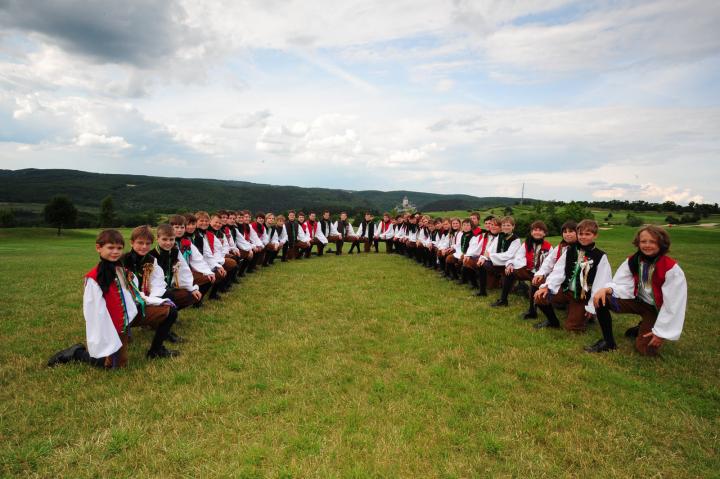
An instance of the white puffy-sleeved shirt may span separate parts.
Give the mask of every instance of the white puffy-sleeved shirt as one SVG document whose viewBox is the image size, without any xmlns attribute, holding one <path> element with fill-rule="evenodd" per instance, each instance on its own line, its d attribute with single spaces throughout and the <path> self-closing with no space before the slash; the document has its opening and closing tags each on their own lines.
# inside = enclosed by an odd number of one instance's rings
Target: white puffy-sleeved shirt
<svg viewBox="0 0 720 479">
<path fill-rule="evenodd" d="M 522 245 L 520 238 L 515 238 L 508 247 L 505 252 L 496 252 L 497 246 L 499 238 L 494 243 L 495 248 L 489 253 L 489 258 L 494 266 L 506 266 L 512 263 L 515 256 Z"/>
<path fill-rule="evenodd" d="M 684 323 L 687 299 L 687 282 L 683 271 L 677 263 L 666 272 L 665 280 L 661 287 L 662 293 L 662 305 L 659 310 L 657 319 L 652 329 L 653 334 L 661 338 L 669 340 L 679 340 Z M 618 269 L 611 281 L 607 283 L 604 287 L 612 288 L 614 296 L 620 299 L 635 299 L 635 282 L 627 258 Z M 644 301 L 654 305 L 653 292 L 651 287 L 646 292 L 641 292 L 642 286 L 638 285 L 639 295 L 642 301 L 643 295 L 653 302 Z"/>
<path fill-rule="evenodd" d="M 595 315 L 595 309 L 593 303 L 593 297 L 598 290 L 602 288 L 612 280 L 612 274 L 611 267 L 606 254 L 603 254 L 599 264 L 595 266 L 596 270 L 595 277 L 590 291 L 587 295 L 587 302 L 584 310 Z M 565 269 L 567 254 L 567 247 L 556 263 L 552 271 L 546 278 L 545 283 L 539 288 L 547 287 L 552 294 L 557 294 L 561 286 L 565 280 Z"/>
<path fill-rule="evenodd" d="M 86 278 L 83 297 L 83 313 L 86 324 L 86 337 L 88 353 L 92 358 L 102 358 L 112 355 L 121 348 L 122 342 L 112 321 L 101 289 L 97 282 L 91 278 Z M 136 316 L 138 311 L 132 295 L 124 281 L 120 281 L 123 299 L 126 306 L 128 317 L 132 319 Z"/>
<path fill-rule="evenodd" d="M 534 276 L 540 276 L 547 277 L 551 272 L 555 266 L 559 257 L 567 246 L 568 245 L 559 244 L 551 249 L 540 267 Z M 560 251 L 560 254 L 557 253 Z"/>
</svg>

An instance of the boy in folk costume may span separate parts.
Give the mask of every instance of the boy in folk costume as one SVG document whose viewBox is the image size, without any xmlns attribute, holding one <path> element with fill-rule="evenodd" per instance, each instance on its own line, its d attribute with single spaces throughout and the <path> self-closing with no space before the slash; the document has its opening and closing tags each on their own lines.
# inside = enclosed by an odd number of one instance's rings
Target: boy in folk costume
<svg viewBox="0 0 720 479">
<path fill-rule="evenodd" d="M 505 273 L 502 285 L 502 294 L 506 299 L 515 281 L 532 281 L 536 273 L 540 270 L 551 250 L 552 246 L 545 238 L 548 232 L 547 227 L 543 221 L 534 221 L 530 226 L 530 234 L 523 244 L 521 248 L 518 249 L 517 254 L 511 263 L 506 266 Z M 523 319 L 530 319 L 537 318 L 536 307 L 534 301 L 534 294 L 537 289 L 535 286 L 531 286 L 529 297 L 529 310 L 523 315 Z"/>
<path fill-rule="evenodd" d="M 176 243 L 174 227 L 169 224 L 160 224 L 157 229 L 157 245 L 150 253 L 155 259 L 157 265 L 164 275 L 166 290 L 163 297 L 171 300 L 176 306 L 179 311 L 198 302 L 203 298 L 198 285 L 194 284 L 192 272 Z"/>
<path fill-rule="evenodd" d="M 578 224 L 577 231 L 578 242 L 567 247 L 555 264 L 554 268 L 534 296 L 536 303 L 547 319 L 534 327 L 538 329 L 548 327 L 559 328 L 559 322 L 552 304 L 568 303 L 568 313 L 565 325 L 565 330 L 584 332 L 587 327 L 587 319 L 594 314 L 593 296 L 612 280 L 611 268 L 606 254 L 595 246 L 598 233 L 598 224 L 593 220 L 583 220 Z M 600 323 L 609 349 L 614 349 L 614 342 L 612 338 L 612 331 L 606 331 L 608 325 Z"/>
<path fill-rule="evenodd" d="M 267 213 L 265 216 L 265 222 L 267 238 L 267 244 L 265 250 L 265 258 L 263 264 L 264 268 L 274 264 L 274 260 L 277 256 L 281 246 L 280 243 L 280 237 L 282 230 L 279 231 L 276 226 L 274 213 Z"/>
<path fill-rule="evenodd" d="M 240 251 L 234 239 L 237 235 L 235 228 L 235 221 L 230 222 L 230 215 L 235 212 L 224 210 L 220 210 L 216 213 L 219 216 L 221 225 L 219 231 L 223 236 L 223 252 L 226 258 L 232 259 L 236 264 L 236 271 L 233 273 L 232 282 L 236 283 L 240 282 L 239 278 L 240 272 L 244 270 L 242 264 L 246 262 L 242 259 Z"/>
<path fill-rule="evenodd" d="M 620 314 L 633 314 L 641 317 L 640 323 L 626 331 L 625 336 L 635 339 L 635 348 L 643 356 L 655 356 L 665 340 L 679 340 L 684 324 L 687 299 L 687 283 L 684 273 L 675 260 L 667 256 L 671 242 L 668 233 L 658 226 L 650 225 L 640 228 L 632 243 L 638 250 L 621 264 L 611 282 L 595 293 L 593 299 L 597 314 L 603 333 L 603 339 L 585 349 L 589 352 L 600 352 L 615 349 L 610 310 Z"/>
<path fill-rule="evenodd" d="M 415 259 L 417 263 L 425 263 L 427 252 L 427 248 L 430 238 L 430 217 L 425 215 L 421 217 L 419 221 L 415 252 Z"/>
<path fill-rule="evenodd" d="M 202 298 L 206 296 L 215 282 L 215 275 L 210 268 L 197 248 L 192 242 L 192 234 L 195 230 L 196 226 L 196 221 L 194 215 L 189 214 L 187 215 L 174 215 L 169 218 L 169 222 L 173 229 L 175 237 L 176 246 L 190 268 L 193 279 L 193 283 L 198 286 L 201 296 L 201 300 L 193 305 L 199 308 Z M 187 225 L 191 228 L 189 233 Z"/>
<path fill-rule="evenodd" d="M 484 232 L 480 226 L 480 217 L 481 217 L 480 213 L 476 212 L 472 212 L 470 215 L 472 230 L 474 236 L 478 236 Z"/>
<path fill-rule="evenodd" d="M 287 259 L 285 257 L 286 245 L 288 241 L 288 237 L 287 230 L 285 225 L 286 219 L 284 215 L 278 215 L 275 221 L 276 221 L 275 229 L 276 229 L 278 236 L 279 250 L 277 251 L 282 251 L 282 255 L 281 261 L 286 263 Z"/>
<path fill-rule="evenodd" d="M 296 219 L 296 214 L 294 210 L 289 210 L 287 221 L 284 226 L 286 231 L 287 241 L 283 246 L 282 260 L 283 262 L 294 259 L 296 257 L 297 249 L 296 244 L 299 225 Z"/>
<path fill-rule="evenodd" d="M 531 282 L 532 287 L 531 292 L 533 297 L 539 286 L 543 283 L 554 267 L 557 261 L 568 246 L 577 242 L 577 223 L 572 220 L 568 220 L 561 227 L 562 240 L 559 244 L 551 249 L 540 267 L 535 273 Z M 531 319 L 534 317 L 530 314 L 526 314 L 523 319 Z M 532 309 L 527 312 L 532 314 Z"/>
<path fill-rule="evenodd" d="M 265 244 L 262 239 L 258 235 L 257 230 L 251 222 L 251 213 L 247 210 L 242 210 L 240 213 L 239 218 L 241 218 L 240 232 L 252 248 L 253 254 L 246 271 L 248 273 L 253 273 L 261 262 L 261 254 L 264 252 Z"/>
<path fill-rule="evenodd" d="M 335 255 L 341 255 L 345 241 L 355 242 L 358 238 L 355 236 L 353 228 L 347 218 L 347 212 L 341 212 L 338 220 L 331 224 L 331 234 L 328 240 L 334 242 L 336 247 Z"/>
<path fill-rule="evenodd" d="M 394 226 L 389 213 L 384 213 L 382 221 L 377 225 L 378 229 L 375 233 L 375 249 L 378 250 L 378 243 L 381 242 L 385 243 L 386 253 L 391 254 L 393 251 Z"/>
<path fill-rule="evenodd" d="M 96 367 L 107 368 L 125 367 L 128 363 L 128 349 L 129 327 L 151 325 L 156 329 L 147 358 L 171 357 L 178 355 L 178 351 L 167 350 L 163 344 L 177 317 L 177 310 L 171 305 L 160 302 L 155 306 L 147 305 L 147 299 L 139 290 L 137 280 L 130 272 L 125 269 L 121 261 L 125 241 L 117 230 L 104 230 L 96 237 L 96 250 L 100 257 L 100 262 L 89 272 L 85 275 L 85 285 L 83 299 L 83 313 L 86 324 L 86 337 L 87 347 L 82 344 L 76 344 L 53 355 L 48 362 L 49 367 L 72 361 L 84 362 Z"/>
<path fill-rule="evenodd" d="M 392 244 L 393 242 L 393 252 L 399 254 L 404 254 L 404 240 L 406 229 L 405 219 L 403 215 L 397 215 L 394 222 Z"/>
<path fill-rule="evenodd" d="M 216 213 L 210 215 L 208 226 L 205 230 L 206 237 L 212 251 L 219 251 L 219 256 L 223 261 L 223 267 L 227 273 L 220 287 L 220 291 L 224 292 L 229 290 L 236 277 L 239 272 L 237 262 L 233 253 L 236 251 L 231 251 L 225 230 L 224 230 L 220 216 Z"/>
<path fill-rule="evenodd" d="M 331 239 L 331 236 L 337 236 L 337 232 L 333 228 L 333 223 L 329 210 L 324 210 L 322 214 L 322 218 L 318 221 L 319 228 L 323 235 L 327 240 L 328 243 L 335 243 L 338 239 Z M 321 250 L 319 245 L 318 248 L 318 254 L 321 255 Z M 332 253 L 332 249 L 328 249 L 327 253 Z"/>
<path fill-rule="evenodd" d="M 307 225 L 307 230 L 310 236 L 310 246 L 306 251 L 305 255 L 308 259 L 311 254 L 312 246 L 317 244 L 317 255 L 322 257 L 325 246 L 328 242 L 327 238 L 324 234 L 316 218 L 316 212 L 309 212 L 308 220 L 304 223 Z"/>
<path fill-rule="evenodd" d="M 377 225 L 375 224 L 373 215 L 369 212 L 365 212 L 364 216 L 364 220 L 360 223 L 357 234 L 364 247 L 364 252 L 368 254 L 371 250 L 371 246 L 375 246 L 375 253 L 378 253 L 378 244 L 374 242 L 375 234 L 377 230 Z M 358 251 L 359 253 L 359 246 Z"/>
<path fill-rule="evenodd" d="M 457 218 L 450 219 L 445 219 L 443 222 L 444 233 L 442 234 L 437 246 L 437 255 L 441 276 L 448 279 L 450 276 L 446 267 L 446 262 L 447 256 L 451 255 L 454 251 L 455 238 L 461 227 L 461 221 Z"/>
<path fill-rule="evenodd" d="M 490 231 L 481 242 L 480 255 L 477 262 L 478 266 L 477 273 L 479 284 L 478 296 L 487 296 L 487 289 L 497 287 L 501 285 L 506 266 L 513 258 L 521 246 L 521 242 L 514 232 L 514 219 L 510 217 L 505 217 L 501 219 L 495 218 L 490 220 Z M 507 301 L 503 302 L 501 298 L 492 305 L 495 306 L 507 306 Z"/>
<path fill-rule="evenodd" d="M 235 250 L 235 259 L 238 265 L 238 269 L 237 278 L 241 278 L 246 276 L 245 274 L 254 258 L 254 246 L 245 236 L 242 231 L 242 225 L 244 217 L 242 211 L 228 211 L 227 225 L 231 239 L 230 244 Z"/>
<path fill-rule="evenodd" d="M 418 231 L 419 230 L 418 219 L 416 215 L 409 215 L 407 225 L 405 231 L 405 235 L 403 240 L 405 248 L 405 255 L 410 258 L 415 258 L 416 254 Z"/>
<path fill-rule="evenodd" d="M 446 268 L 450 277 L 456 280 L 460 279 L 459 274 L 463 261 L 471 240 L 473 236 L 472 231 L 472 225 L 470 219 L 463 219 L 461 225 L 461 231 L 455 235 L 455 242 L 453 246 L 453 253 L 446 257 Z"/>
<path fill-rule="evenodd" d="M 308 257 L 307 252 L 310 250 L 311 246 L 312 237 L 310 233 L 310 230 L 306 221 L 306 217 L 304 212 L 299 212 L 297 216 L 298 220 L 297 238 L 295 246 L 297 259 L 300 259 L 304 256 Z"/>
<path fill-rule="evenodd" d="M 212 234 L 208 234 L 208 229 L 210 225 L 210 215 L 204 211 L 199 211 L 194 214 L 197 221 L 197 226 L 193 234 L 192 239 L 193 243 L 202 254 L 206 262 L 210 268 L 216 275 L 216 281 L 209 295 L 209 299 L 220 299 L 219 292 L 227 289 L 228 280 L 228 271 L 224 268 L 225 258 L 222 251 L 222 245 Z"/>
<path fill-rule="evenodd" d="M 250 224 L 250 239 L 254 246 L 254 260 L 251 265 L 250 268 L 254 269 L 265 264 L 266 249 L 268 242 L 267 228 L 265 225 L 265 215 L 262 211 L 255 214 L 255 221 Z M 250 219 L 249 211 L 246 216 L 248 222 Z"/>
</svg>

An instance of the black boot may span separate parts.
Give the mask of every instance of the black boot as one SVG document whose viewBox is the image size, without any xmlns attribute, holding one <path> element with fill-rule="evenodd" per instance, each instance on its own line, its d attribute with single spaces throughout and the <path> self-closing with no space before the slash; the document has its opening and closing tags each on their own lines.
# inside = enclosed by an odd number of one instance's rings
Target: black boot
<svg viewBox="0 0 720 479">
<path fill-rule="evenodd" d="M 167 349 L 164 345 L 162 345 L 156 349 L 152 349 L 147 352 L 146 357 L 149 359 L 164 358 L 168 358 L 175 357 L 180 355 L 180 351 Z"/>
<path fill-rule="evenodd" d="M 584 348 L 585 351 L 591 353 L 596 353 L 612 351 L 617 349 L 617 346 L 613 343 L 608 343 L 605 339 L 601 339 L 592 345 L 588 346 Z"/>
<path fill-rule="evenodd" d="M 74 360 L 76 360 L 76 354 L 80 351 L 85 351 L 85 346 L 79 343 L 63 350 L 59 351 L 49 358 L 47 365 L 47 367 L 53 367 L 58 364 L 64 364 Z"/>
<path fill-rule="evenodd" d="M 546 321 L 544 321 L 533 326 L 537 329 L 541 329 L 546 327 L 559 328 L 560 324 L 552 305 L 540 305 L 539 308 L 543 313 L 546 317 Z"/>
</svg>

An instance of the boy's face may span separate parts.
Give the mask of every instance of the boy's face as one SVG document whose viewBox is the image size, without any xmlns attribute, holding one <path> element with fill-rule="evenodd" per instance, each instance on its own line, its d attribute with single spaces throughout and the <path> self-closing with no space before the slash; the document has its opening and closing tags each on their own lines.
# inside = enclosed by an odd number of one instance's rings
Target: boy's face
<svg viewBox="0 0 720 479">
<path fill-rule="evenodd" d="M 446 230 L 450 228 L 450 222 L 448 221 L 444 221 L 442 225 L 443 229 L 447 229 Z"/>
<path fill-rule="evenodd" d="M 484 226 L 486 231 L 489 231 L 491 229 L 492 221 L 488 220 L 484 222 Z"/>
<path fill-rule="evenodd" d="M 471 216 L 470 219 L 473 227 L 477 226 L 479 223 L 479 217 L 475 216 Z"/>
<path fill-rule="evenodd" d="M 644 231 L 640 233 L 638 240 L 640 251 L 647 256 L 654 256 L 660 253 L 660 246 L 656 238 L 651 235 L 648 231 Z"/>
<path fill-rule="evenodd" d="M 597 234 L 587 229 L 579 230 L 577 234 L 579 245 L 586 246 L 592 244 L 597 239 Z"/>
<path fill-rule="evenodd" d="M 119 260 L 123 253 L 124 247 L 122 244 L 112 243 L 107 243 L 103 245 L 96 244 L 96 250 L 101 258 L 107 261 L 115 262 Z"/>
<path fill-rule="evenodd" d="M 501 225 L 501 229 L 504 234 L 510 234 L 512 233 L 514 229 L 514 225 L 511 223 L 507 222 L 503 222 Z"/>
<path fill-rule="evenodd" d="M 310 213 L 309 216 L 309 220 L 313 222 L 316 221 L 316 214 L 314 213 Z"/>
<path fill-rule="evenodd" d="M 409 220 L 411 224 L 417 224 L 417 218 L 413 217 L 410 217 Z"/>
<path fill-rule="evenodd" d="M 219 216 L 213 216 L 210 220 L 209 224 L 212 228 L 216 230 L 221 228 L 222 224 L 221 220 Z"/>
<path fill-rule="evenodd" d="M 383 220 L 386 224 L 389 220 L 390 222 L 390 217 L 388 215 L 384 215 L 383 218 Z"/>
<path fill-rule="evenodd" d="M 340 218 L 342 221 L 346 221 L 347 219 L 347 215 L 346 213 L 342 213 L 340 216 Z"/>
<path fill-rule="evenodd" d="M 283 218 L 278 218 L 276 221 L 277 225 L 279 226 L 283 226 L 285 222 L 285 219 Z"/>
<path fill-rule="evenodd" d="M 176 238 L 179 238 L 183 236 L 186 230 L 186 229 L 185 225 L 175 224 L 173 225 L 172 225 L 174 233 Z"/>
<path fill-rule="evenodd" d="M 244 214 L 243 217 L 243 221 L 247 224 L 249 224 L 251 220 L 250 215 L 251 214 Z"/>
<path fill-rule="evenodd" d="M 159 235 L 157 241 L 159 247 L 164 250 L 168 251 L 172 249 L 175 244 L 175 238 L 170 236 L 163 235 Z"/>
<path fill-rule="evenodd" d="M 288 214 L 288 218 L 290 221 L 294 221 L 296 217 L 295 213 L 290 213 Z"/>
<path fill-rule="evenodd" d="M 499 223 L 493 222 L 490 227 L 490 230 L 492 234 L 499 234 L 501 227 Z"/>
<path fill-rule="evenodd" d="M 230 225 L 235 225 L 236 223 L 236 215 L 232 214 L 230 215 L 228 215 L 227 223 Z"/>
<path fill-rule="evenodd" d="M 302 223 L 305 221 L 305 216 L 303 215 L 299 215 L 298 217 L 298 221 Z"/>
<path fill-rule="evenodd" d="M 534 239 L 539 240 L 545 238 L 545 232 L 543 229 L 539 228 L 533 228 L 531 232 L 531 235 Z"/>
<path fill-rule="evenodd" d="M 275 224 L 275 217 L 271 215 L 269 215 L 266 220 L 267 225 L 269 225 L 271 226 Z"/>
<path fill-rule="evenodd" d="M 432 223 L 428 223 L 428 227 L 429 231 L 434 231 L 435 229 L 435 224 Z"/>
<path fill-rule="evenodd" d="M 464 232 L 468 232 L 470 231 L 472 227 L 471 223 L 462 223 L 462 231 Z"/>
<path fill-rule="evenodd" d="M 207 217 L 201 217 L 197 218 L 197 227 L 201 229 L 201 230 L 205 230 L 208 228 L 209 224 L 209 218 Z"/>
<path fill-rule="evenodd" d="M 330 218 L 330 213 L 328 212 L 324 212 L 323 215 L 323 219 L 325 220 L 329 220 Z"/>
<path fill-rule="evenodd" d="M 264 224 L 265 220 L 264 217 L 257 217 L 256 220 L 257 223 L 260 224 Z"/>
<path fill-rule="evenodd" d="M 223 225 L 227 224 L 228 220 L 228 216 L 226 215 L 220 215 L 220 220 Z"/>
<path fill-rule="evenodd" d="M 365 216 L 364 216 L 366 221 L 370 221 L 372 218 L 373 217 L 369 214 L 365 214 Z"/>
<path fill-rule="evenodd" d="M 451 225 L 454 230 L 458 230 L 460 227 L 460 222 L 456 220 L 454 221 L 452 221 Z"/>
<path fill-rule="evenodd" d="M 185 225 L 185 230 L 188 234 L 192 234 L 196 230 L 197 224 L 193 222 L 194 223 L 189 223 Z"/>
<path fill-rule="evenodd" d="M 133 251 L 140 256 L 144 256 L 148 254 L 152 247 L 152 242 L 149 238 L 138 238 L 131 242 L 131 246 Z"/>
<path fill-rule="evenodd" d="M 576 243 L 577 241 L 577 232 L 573 229 L 567 229 L 562 232 L 563 239 L 566 243 L 571 244 Z"/>
</svg>

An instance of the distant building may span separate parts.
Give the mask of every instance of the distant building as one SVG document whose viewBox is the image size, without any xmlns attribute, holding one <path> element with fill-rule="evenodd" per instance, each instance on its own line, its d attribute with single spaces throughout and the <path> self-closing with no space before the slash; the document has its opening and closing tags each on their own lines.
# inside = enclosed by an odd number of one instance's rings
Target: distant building
<svg viewBox="0 0 720 479">
<path fill-rule="evenodd" d="M 412 203 L 409 200 L 407 196 L 404 196 L 401 204 L 395 207 L 395 210 L 399 213 L 415 213 L 417 210 L 416 206 Z"/>
</svg>

